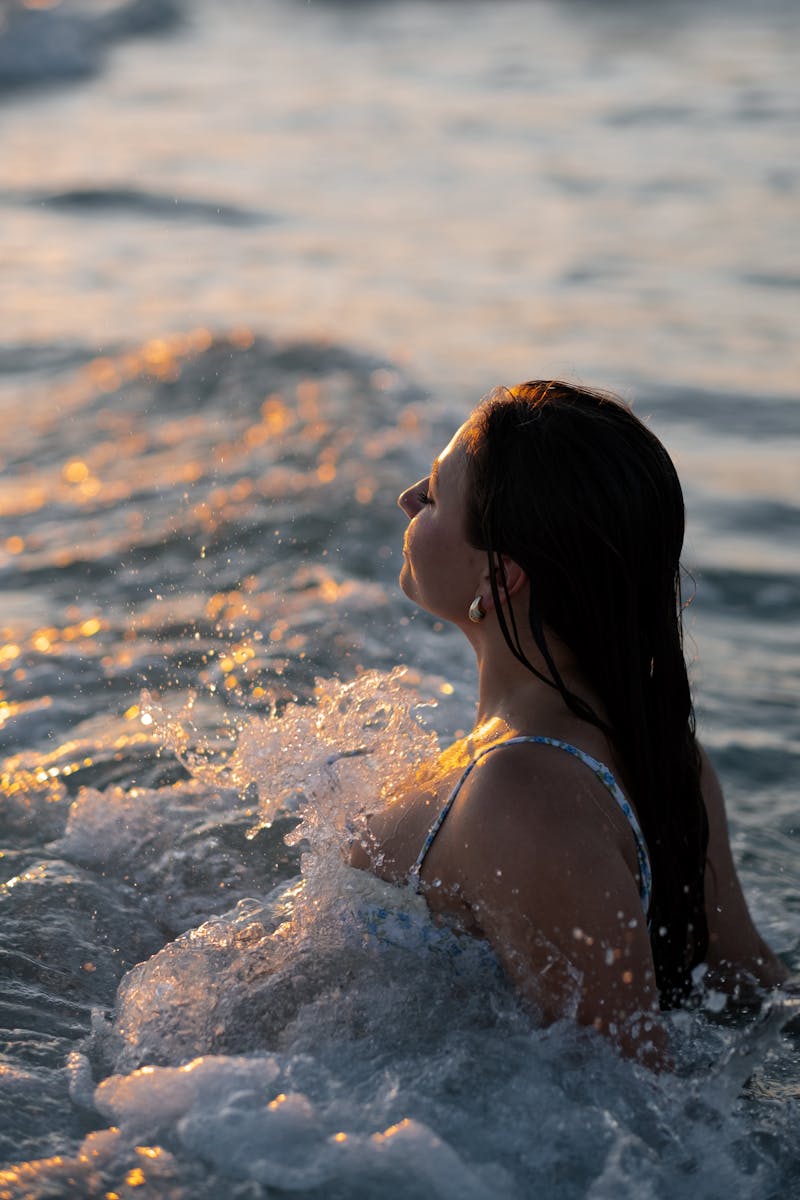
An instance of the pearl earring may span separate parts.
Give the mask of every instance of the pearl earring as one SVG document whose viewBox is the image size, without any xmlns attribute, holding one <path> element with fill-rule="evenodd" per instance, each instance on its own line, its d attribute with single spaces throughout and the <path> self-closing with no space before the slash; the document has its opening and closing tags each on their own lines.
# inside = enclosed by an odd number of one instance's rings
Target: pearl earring
<svg viewBox="0 0 800 1200">
<path fill-rule="evenodd" d="M 469 620 L 474 623 L 480 623 L 484 618 L 486 614 L 481 605 L 481 596 L 477 595 L 471 604 L 468 611 Z"/>
</svg>

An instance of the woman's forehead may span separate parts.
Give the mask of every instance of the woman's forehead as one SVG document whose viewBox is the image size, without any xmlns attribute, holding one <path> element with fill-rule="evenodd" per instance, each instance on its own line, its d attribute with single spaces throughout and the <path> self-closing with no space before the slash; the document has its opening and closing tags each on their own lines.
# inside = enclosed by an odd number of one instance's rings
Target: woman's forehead
<svg viewBox="0 0 800 1200">
<path fill-rule="evenodd" d="M 456 463 L 452 460 L 459 460 L 463 455 L 463 436 L 467 426 L 465 422 L 456 432 L 448 443 L 433 462 L 431 475 L 433 475 L 438 472 L 444 462 L 450 459 L 453 466 Z"/>
<path fill-rule="evenodd" d="M 433 462 L 430 475 L 431 483 L 437 483 L 443 480 L 448 484 L 453 483 L 459 486 L 464 475 L 466 464 L 466 456 L 462 436 L 464 425 L 456 433 L 451 440 Z"/>
</svg>

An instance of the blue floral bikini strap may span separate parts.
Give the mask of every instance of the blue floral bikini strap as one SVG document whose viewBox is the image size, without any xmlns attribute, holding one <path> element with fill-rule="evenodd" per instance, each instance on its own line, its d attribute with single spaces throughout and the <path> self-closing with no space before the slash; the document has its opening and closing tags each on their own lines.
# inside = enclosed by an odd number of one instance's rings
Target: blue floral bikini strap
<svg viewBox="0 0 800 1200">
<path fill-rule="evenodd" d="M 641 828 L 631 806 L 609 768 L 578 747 L 564 741 L 544 736 L 517 736 L 494 744 L 483 751 L 472 761 L 461 776 L 429 831 L 408 877 L 408 882 L 418 890 L 420 873 L 425 858 L 435 838 L 467 779 L 477 764 L 487 755 L 506 746 L 525 742 L 548 745 L 561 749 L 583 762 L 608 789 L 631 827 L 636 847 L 640 896 L 644 912 L 648 913 L 652 888 L 652 873 L 647 848 Z"/>
</svg>

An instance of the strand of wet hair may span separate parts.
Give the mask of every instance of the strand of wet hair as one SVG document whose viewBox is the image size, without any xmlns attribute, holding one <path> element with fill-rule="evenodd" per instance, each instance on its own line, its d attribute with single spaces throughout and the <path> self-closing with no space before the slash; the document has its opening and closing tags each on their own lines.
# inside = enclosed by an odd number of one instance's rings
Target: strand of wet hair
<svg viewBox="0 0 800 1200">
<path fill-rule="evenodd" d="M 568 708 L 577 716 L 601 730 L 613 742 L 617 742 L 612 728 L 600 718 L 590 705 L 567 687 L 556 666 L 546 640 L 540 616 L 533 602 L 532 589 L 529 610 L 529 619 L 534 639 L 550 672 L 550 678 L 537 669 L 529 660 L 523 650 L 509 591 L 502 556 L 497 556 L 497 566 L 511 624 L 511 632 L 505 617 L 504 607 L 500 600 L 500 593 L 495 576 L 493 560 L 494 554 L 491 548 L 488 552 L 490 572 L 490 585 L 500 628 L 507 645 L 518 661 L 543 682 L 559 691 Z"/>
<path fill-rule="evenodd" d="M 501 577 L 505 601 L 509 614 L 513 631 L 513 639 L 506 619 L 503 604 L 495 575 L 495 567 L 493 561 L 494 553 L 490 548 L 488 552 L 490 572 L 490 586 L 499 624 L 505 641 L 514 656 L 536 676 L 543 682 L 549 686 L 557 689 L 557 684 L 531 664 L 523 650 L 513 611 L 502 559 L 498 556 L 497 566 Z"/>
</svg>

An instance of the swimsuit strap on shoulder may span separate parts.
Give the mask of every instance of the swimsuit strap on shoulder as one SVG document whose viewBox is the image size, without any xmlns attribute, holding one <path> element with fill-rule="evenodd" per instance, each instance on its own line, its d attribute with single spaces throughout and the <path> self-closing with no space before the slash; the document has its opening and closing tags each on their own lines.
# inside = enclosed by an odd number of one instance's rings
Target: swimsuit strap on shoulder
<svg viewBox="0 0 800 1200">
<path fill-rule="evenodd" d="M 477 764 L 488 754 L 513 744 L 530 743 L 549 745 L 563 750 L 584 763 L 607 788 L 630 825 L 635 841 L 640 882 L 639 886 L 641 902 L 645 912 L 649 909 L 652 887 L 652 873 L 646 845 L 640 825 L 631 806 L 609 768 L 581 749 L 565 741 L 544 736 L 522 735 L 496 743 L 478 754 L 461 776 L 429 831 L 408 877 L 409 883 L 418 888 L 420 871 L 428 851 L 468 777 Z"/>
</svg>

